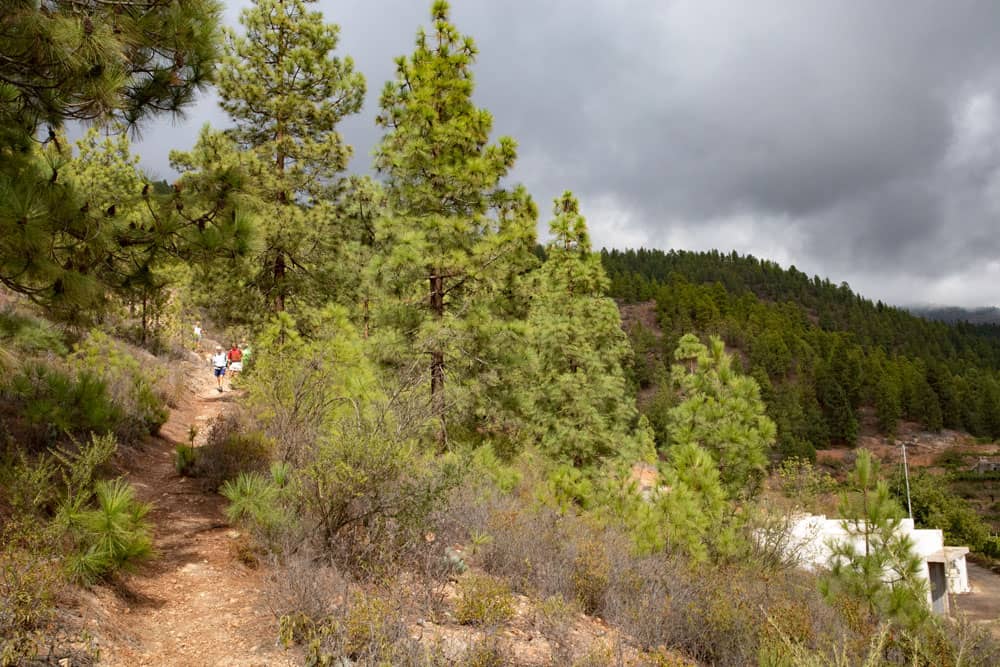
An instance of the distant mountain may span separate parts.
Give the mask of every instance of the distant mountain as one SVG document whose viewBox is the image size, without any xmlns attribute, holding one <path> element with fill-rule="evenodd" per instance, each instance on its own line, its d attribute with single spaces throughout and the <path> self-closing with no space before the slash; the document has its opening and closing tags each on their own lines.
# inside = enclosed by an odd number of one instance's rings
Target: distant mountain
<svg viewBox="0 0 1000 667">
<path fill-rule="evenodd" d="M 994 307 L 986 307 L 970 309 L 945 306 L 907 306 L 907 310 L 914 314 L 927 319 L 951 323 L 960 322 L 967 322 L 975 324 L 1000 324 L 1000 308 Z"/>
</svg>

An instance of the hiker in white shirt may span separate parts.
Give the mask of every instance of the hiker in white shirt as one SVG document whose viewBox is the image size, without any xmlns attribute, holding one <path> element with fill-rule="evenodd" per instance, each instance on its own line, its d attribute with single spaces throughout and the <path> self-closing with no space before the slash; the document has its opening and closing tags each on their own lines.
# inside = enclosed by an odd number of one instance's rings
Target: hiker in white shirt
<svg viewBox="0 0 1000 667">
<path fill-rule="evenodd" d="M 223 393 L 223 378 L 225 374 L 227 365 L 227 356 L 221 345 L 217 345 L 211 359 L 212 363 L 214 376 L 217 380 L 217 390 Z"/>
</svg>

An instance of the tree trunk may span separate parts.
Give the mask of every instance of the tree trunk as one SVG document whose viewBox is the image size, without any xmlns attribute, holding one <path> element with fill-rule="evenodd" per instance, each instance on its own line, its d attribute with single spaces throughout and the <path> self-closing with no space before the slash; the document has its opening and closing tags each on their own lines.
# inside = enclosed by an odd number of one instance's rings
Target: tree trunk
<svg viewBox="0 0 1000 667">
<path fill-rule="evenodd" d="M 444 389 L 445 383 L 445 361 L 443 348 L 441 340 L 435 340 L 431 355 L 431 402 L 433 411 L 442 422 L 438 436 L 439 443 L 443 443 L 445 439 L 445 417 L 444 413 L 445 401 Z M 439 320 L 443 318 L 444 310 L 444 291 L 443 278 L 440 271 L 434 271 L 429 278 L 430 295 L 429 300 L 431 311 L 435 319 Z"/>
<path fill-rule="evenodd" d="M 286 269 L 284 253 L 279 251 L 276 256 L 273 269 L 273 275 L 275 287 L 275 292 L 274 307 L 276 314 L 285 311 L 284 284 Z"/>
</svg>

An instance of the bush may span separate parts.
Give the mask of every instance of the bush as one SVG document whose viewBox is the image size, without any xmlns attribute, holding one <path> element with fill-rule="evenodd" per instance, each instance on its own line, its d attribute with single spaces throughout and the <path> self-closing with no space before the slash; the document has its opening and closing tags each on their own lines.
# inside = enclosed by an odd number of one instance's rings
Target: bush
<svg viewBox="0 0 1000 667">
<path fill-rule="evenodd" d="M 194 446 L 180 444 L 176 446 L 175 453 L 175 468 L 178 474 L 182 476 L 192 476 L 195 471 L 198 458 L 198 451 Z"/>
<path fill-rule="evenodd" d="M 499 579 L 487 575 L 471 574 L 459 581 L 455 617 L 459 623 L 492 627 L 499 626 L 512 618 L 514 614 L 514 598 L 508 584 Z"/>
<path fill-rule="evenodd" d="M 67 353 L 67 349 L 64 335 L 48 322 L 21 314 L 8 307 L 0 313 L 0 340 L 8 341 L 8 345 L 23 355 L 33 355 L 52 354 L 58 356 L 63 356 Z"/>
<path fill-rule="evenodd" d="M 79 375 L 91 375 L 100 379 L 105 385 L 111 401 L 121 415 L 120 421 L 116 424 L 115 431 L 121 441 L 130 442 L 146 434 L 155 434 L 168 417 L 166 406 L 166 391 L 159 388 L 158 383 L 163 380 L 164 372 L 151 356 L 145 355 L 141 362 L 122 344 L 115 341 L 100 331 L 92 331 L 83 341 L 74 347 L 74 352 L 69 358 L 70 367 Z"/>
<path fill-rule="evenodd" d="M 217 490 L 227 481 L 236 479 L 240 474 L 253 472 L 262 473 L 268 470 L 274 446 L 272 440 L 259 431 L 254 430 L 244 423 L 241 417 L 231 414 L 220 414 L 211 424 L 205 445 L 197 449 L 197 459 L 194 471 L 195 475 L 204 479 L 210 489 Z"/>
<path fill-rule="evenodd" d="M 345 664 L 368 665 L 441 665 L 446 663 L 426 654 L 417 641 L 409 637 L 402 611 L 396 601 L 368 592 L 357 591 L 336 606 L 333 613 L 320 619 L 313 618 L 302 612 L 280 617 L 280 636 L 286 646 L 298 643 L 306 646 L 306 665 L 336 665 L 338 659 Z"/>
<path fill-rule="evenodd" d="M 58 559 L 48 557 L 48 550 L 38 543 L 37 528 L 21 524 L 9 524 L 0 535 L 0 666 L 26 664 L 37 656 L 44 645 L 55 621 L 55 605 L 57 596 L 63 584 Z"/>
<path fill-rule="evenodd" d="M 116 431 L 125 418 L 120 408 L 113 404 L 108 394 L 106 384 L 99 377 L 87 372 L 74 375 L 61 368 L 57 363 L 37 360 L 22 367 L 14 376 L 5 390 L 24 430 L 21 441 L 35 449 L 51 446 L 67 435 L 71 437 L 84 437 L 92 433 L 102 434 Z"/>
<path fill-rule="evenodd" d="M 95 509 L 80 508 L 80 502 L 69 502 L 60 517 L 68 532 L 75 540 L 76 552 L 70 557 L 68 565 L 70 574 L 75 580 L 89 584 L 112 575 L 123 569 L 128 569 L 152 555 L 152 537 L 150 527 L 145 518 L 150 510 L 150 506 L 135 499 L 134 489 L 122 479 L 99 481 L 94 486 Z"/>
</svg>

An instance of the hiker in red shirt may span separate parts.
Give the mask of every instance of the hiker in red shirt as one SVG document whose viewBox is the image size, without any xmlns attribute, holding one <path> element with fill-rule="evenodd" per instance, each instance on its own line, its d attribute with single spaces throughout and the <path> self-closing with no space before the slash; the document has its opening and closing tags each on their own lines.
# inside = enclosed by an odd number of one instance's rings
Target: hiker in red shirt
<svg viewBox="0 0 1000 667">
<path fill-rule="evenodd" d="M 230 383 L 232 388 L 233 382 L 238 374 L 242 371 L 242 360 L 243 352 L 234 341 L 231 348 L 227 354 L 228 370 L 231 375 Z"/>
</svg>

